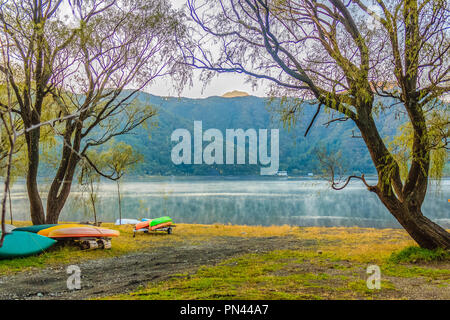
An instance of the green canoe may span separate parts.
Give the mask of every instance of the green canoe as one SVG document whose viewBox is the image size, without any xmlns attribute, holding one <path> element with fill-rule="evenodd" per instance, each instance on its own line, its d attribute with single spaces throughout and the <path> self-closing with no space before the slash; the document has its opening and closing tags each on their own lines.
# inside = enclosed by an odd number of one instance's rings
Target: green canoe
<svg viewBox="0 0 450 320">
<path fill-rule="evenodd" d="M 151 227 L 164 223 L 171 222 L 172 220 L 169 216 L 165 216 L 163 217 L 156 218 L 152 220 L 151 219 L 150 226 Z"/>
<path fill-rule="evenodd" d="M 28 232 L 37 233 L 42 230 L 45 229 L 58 225 L 56 224 L 43 224 L 41 225 L 35 225 L 24 227 L 15 228 L 14 231 L 23 231 Z"/>
<path fill-rule="evenodd" d="M 33 233 L 29 232 L 17 231 L 14 230 L 12 233 L 6 234 L 3 245 L 0 249 L 0 259 L 4 259 L 27 256 L 40 253 L 55 244 L 57 241 L 50 238 Z"/>
</svg>

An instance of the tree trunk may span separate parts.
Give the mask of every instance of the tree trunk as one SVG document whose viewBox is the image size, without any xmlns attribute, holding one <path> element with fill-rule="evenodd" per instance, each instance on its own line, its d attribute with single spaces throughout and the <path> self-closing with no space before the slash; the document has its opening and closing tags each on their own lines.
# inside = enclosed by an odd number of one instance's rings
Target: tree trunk
<svg viewBox="0 0 450 320">
<path fill-rule="evenodd" d="M 58 223 L 59 216 L 66 202 L 71 190 L 71 187 L 76 167 L 80 158 L 77 153 L 79 152 L 80 147 L 82 123 L 78 122 L 76 126 L 73 145 L 70 145 L 71 137 L 75 129 L 72 125 L 69 121 L 66 125 L 66 131 L 64 137 L 66 142 L 63 147 L 62 156 L 59 167 L 48 193 L 47 202 L 47 211 L 46 224 L 54 224 Z"/>
<path fill-rule="evenodd" d="M 399 205 L 398 201 L 393 199 L 394 195 L 389 196 L 378 194 L 380 199 L 386 207 L 408 233 L 417 243 L 420 247 L 428 249 L 434 249 L 439 248 L 450 249 L 450 234 L 443 228 L 424 216 L 420 208 L 417 207 L 413 200 L 408 203 L 403 203 Z"/>
<path fill-rule="evenodd" d="M 94 191 L 93 192 L 93 188 L 91 185 L 90 197 L 93 210 L 94 218 L 94 225 L 97 226 L 97 215 L 96 210 L 95 201 L 93 193 Z"/>
<path fill-rule="evenodd" d="M 28 153 L 28 170 L 26 178 L 26 182 L 28 195 L 30 203 L 30 211 L 32 223 L 36 225 L 45 223 L 45 215 L 44 210 L 38 188 L 37 182 L 37 178 L 39 163 L 39 149 L 40 131 L 39 129 L 33 130 L 26 134 L 27 145 Z"/>
<path fill-rule="evenodd" d="M 8 195 L 9 203 L 10 219 L 10 224 L 13 225 L 13 220 L 12 205 L 10 190 L 10 185 L 8 188 Z"/>
<path fill-rule="evenodd" d="M 434 249 L 439 248 L 450 249 L 450 234 L 443 228 L 424 216 L 420 210 L 416 212 L 408 211 L 404 218 L 398 219 L 399 221 L 411 237 L 418 243 L 420 247 L 428 249 Z"/>
<path fill-rule="evenodd" d="M 48 195 L 47 202 L 47 209 L 46 224 L 57 224 L 61 212 L 70 194 L 71 186 L 77 162 L 73 162 L 67 170 L 67 174 L 64 176 L 64 180 L 59 181 L 60 187 L 55 190 L 51 190 Z"/>
<path fill-rule="evenodd" d="M 403 227 L 414 240 L 423 248 L 431 249 L 440 248 L 450 249 L 450 234 L 446 230 L 423 215 L 421 208 L 427 189 L 428 166 L 425 174 L 418 173 L 415 177 L 410 171 L 406 187 L 414 178 L 415 182 L 412 192 L 406 192 L 400 179 L 398 165 L 385 145 L 379 134 L 372 116 L 366 112 L 359 112 L 356 123 L 360 131 L 374 163 L 378 174 L 378 185 L 368 189 L 376 193 L 384 205 Z"/>
<path fill-rule="evenodd" d="M 121 203 L 120 187 L 119 180 L 117 180 L 117 187 L 118 195 L 119 211 L 119 224 L 121 225 L 122 216 Z"/>
</svg>

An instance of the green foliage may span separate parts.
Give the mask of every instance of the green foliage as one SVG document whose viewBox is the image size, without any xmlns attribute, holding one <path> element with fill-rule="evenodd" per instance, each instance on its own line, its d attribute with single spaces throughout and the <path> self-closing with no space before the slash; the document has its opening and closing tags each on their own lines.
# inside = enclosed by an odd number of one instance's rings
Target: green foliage
<svg viewBox="0 0 450 320">
<path fill-rule="evenodd" d="M 25 159 L 26 155 L 24 145 L 25 147 L 25 138 L 19 135 L 16 139 L 13 152 L 11 172 L 10 175 L 11 186 L 17 178 L 22 176 L 26 165 Z M 10 141 L 8 135 L 8 131 L 11 132 L 11 129 L 7 130 L 2 120 L 0 120 L 0 176 L 5 176 L 8 155 L 11 148 Z M 0 111 L 4 120 L 8 123 L 12 123 L 16 131 L 22 130 L 23 124 L 22 120 L 14 114 L 12 119 L 9 118 L 9 113 L 6 111 L 7 109 L 6 101 L 11 100 L 12 105 L 13 103 L 11 96 L 8 100 L 8 95 L 6 85 L 0 83 Z"/>
<path fill-rule="evenodd" d="M 442 261 L 446 260 L 450 260 L 450 251 L 440 248 L 433 250 L 426 249 L 415 246 L 410 246 L 398 252 L 395 252 L 390 256 L 389 261 L 395 263 L 400 263 L 404 262 L 408 263 L 425 262 Z"/>
<path fill-rule="evenodd" d="M 449 136 L 449 126 L 450 121 L 449 114 L 449 104 L 437 106 L 427 114 L 426 124 L 427 134 L 419 139 L 426 144 L 426 148 L 429 153 L 430 161 L 430 168 L 428 174 L 429 178 L 440 180 L 443 176 L 445 167 L 448 161 L 448 152 L 446 148 L 446 144 Z M 388 146 L 389 150 L 399 166 L 401 179 L 406 179 L 412 159 L 412 154 L 414 139 L 414 130 L 411 122 L 408 121 L 399 126 L 397 135 L 392 140 L 388 142 Z M 425 157 L 421 160 L 426 161 Z"/>
<path fill-rule="evenodd" d="M 119 178 L 126 173 L 131 171 L 143 160 L 143 156 L 133 148 L 133 146 L 129 145 L 124 142 L 117 142 L 113 139 L 109 144 L 109 149 L 101 153 L 101 163 L 107 168 L 111 169 Z"/>
<path fill-rule="evenodd" d="M 388 145 L 389 150 L 397 163 L 400 171 L 400 175 L 402 179 L 406 179 L 408 172 L 408 166 L 410 162 L 410 151 L 412 147 L 413 139 L 413 132 L 412 127 L 410 122 L 406 122 L 399 127 L 399 133 Z"/>
<path fill-rule="evenodd" d="M 439 109 L 433 110 L 428 121 L 429 142 L 431 151 L 431 165 L 429 174 L 431 178 L 440 179 L 443 175 L 445 166 L 448 161 L 448 157 L 447 142 L 450 135 L 450 104 L 446 104 Z"/>
</svg>

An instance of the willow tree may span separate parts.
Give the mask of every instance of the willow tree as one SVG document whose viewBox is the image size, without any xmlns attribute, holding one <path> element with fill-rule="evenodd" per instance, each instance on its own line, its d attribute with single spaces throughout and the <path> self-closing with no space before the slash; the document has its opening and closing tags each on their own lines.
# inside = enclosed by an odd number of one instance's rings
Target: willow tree
<svg viewBox="0 0 450 320">
<path fill-rule="evenodd" d="M 9 62 L 0 64 L 0 71 L 7 75 L 12 91 L 11 100 L 12 112 L 19 115 L 23 122 L 27 154 L 26 182 L 32 220 L 33 224 L 56 223 L 69 194 L 77 165 L 82 159 L 102 174 L 88 156 L 88 149 L 97 147 L 119 135 L 128 133 L 155 115 L 155 110 L 136 99 L 137 93 L 159 77 L 168 76 L 182 80 L 186 74 L 177 64 L 176 43 L 183 40 L 182 15 L 172 9 L 167 1 L 161 0 L 144 1 L 112 0 L 72 1 L 52 0 L 40 1 L 4 0 L 0 6 L 0 37 L 9 39 Z M 59 161 L 47 196 L 46 213 L 39 193 L 37 178 L 43 140 L 43 128 L 50 128 L 54 146 L 58 149 Z M 113 180 L 118 177 L 107 176 Z"/>
<path fill-rule="evenodd" d="M 112 140 L 110 143 L 111 147 L 107 150 L 103 152 L 101 156 L 102 160 L 107 170 L 117 177 L 116 181 L 118 202 L 119 214 L 119 224 L 122 225 L 122 208 L 121 193 L 120 191 L 121 187 L 120 183 L 123 176 L 128 173 L 143 161 L 143 155 L 141 154 L 130 145 L 123 142 L 116 142 Z"/>
<path fill-rule="evenodd" d="M 353 121 L 359 130 L 377 171 L 378 181 L 376 185 L 369 185 L 363 176 L 349 176 L 343 185 L 333 184 L 334 189 L 340 189 L 352 179 L 360 179 L 370 192 L 375 193 L 384 205 L 420 246 L 426 248 L 450 248 L 450 234 L 423 214 L 422 210 L 430 175 L 434 170 L 432 158 L 436 160 L 438 170 L 446 162 L 448 130 L 448 105 L 438 99 L 449 91 L 449 3 L 444 0 L 377 0 L 373 2 L 354 0 L 256 0 L 202 1 L 188 0 L 188 7 L 195 26 L 192 37 L 197 40 L 194 46 L 181 46 L 187 64 L 204 70 L 206 81 L 218 72 L 233 72 L 246 74 L 254 81 L 264 79 L 272 81 L 272 95 L 292 98 L 282 100 L 281 117 L 288 124 L 295 123 L 303 106 L 309 105 L 317 110 L 311 124 L 322 109 L 331 110 L 337 117 L 330 121 Z M 374 118 L 379 112 L 397 112 L 407 116 L 405 136 L 411 143 L 403 143 L 401 150 L 384 140 L 376 126 Z"/>
</svg>

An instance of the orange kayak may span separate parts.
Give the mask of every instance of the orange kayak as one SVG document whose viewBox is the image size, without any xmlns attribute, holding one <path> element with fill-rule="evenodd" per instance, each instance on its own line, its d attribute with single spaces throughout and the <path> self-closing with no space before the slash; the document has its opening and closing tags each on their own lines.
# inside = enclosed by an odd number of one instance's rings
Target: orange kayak
<svg viewBox="0 0 450 320">
<path fill-rule="evenodd" d="M 53 238 L 82 238 L 86 237 L 93 238 L 103 238 L 116 237 L 120 235 L 119 231 L 104 228 L 94 227 L 70 227 L 68 228 L 63 228 L 57 229 L 50 231 L 48 237 Z"/>
<path fill-rule="evenodd" d="M 37 234 L 48 237 L 51 232 L 55 230 L 67 228 L 79 227 L 83 227 L 94 228 L 94 226 L 85 225 L 79 224 L 61 224 L 55 226 L 40 230 Z"/>
<path fill-rule="evenodd" d="M 144 228 L 148 228 L 151 221 L 152 220 L 146 220 L 148 221 L 143 221 L 135 225 L 135 230 L 139 230 Z"/>
<path fill-rule="evenodd" d="M 159 224 L 151 227 L 148 229 L 152 231 L 157 229 L 167 227 L 171 225 L 173 223 L 171 222 L 167 222 L 165 223 Z"/>
</svg>

